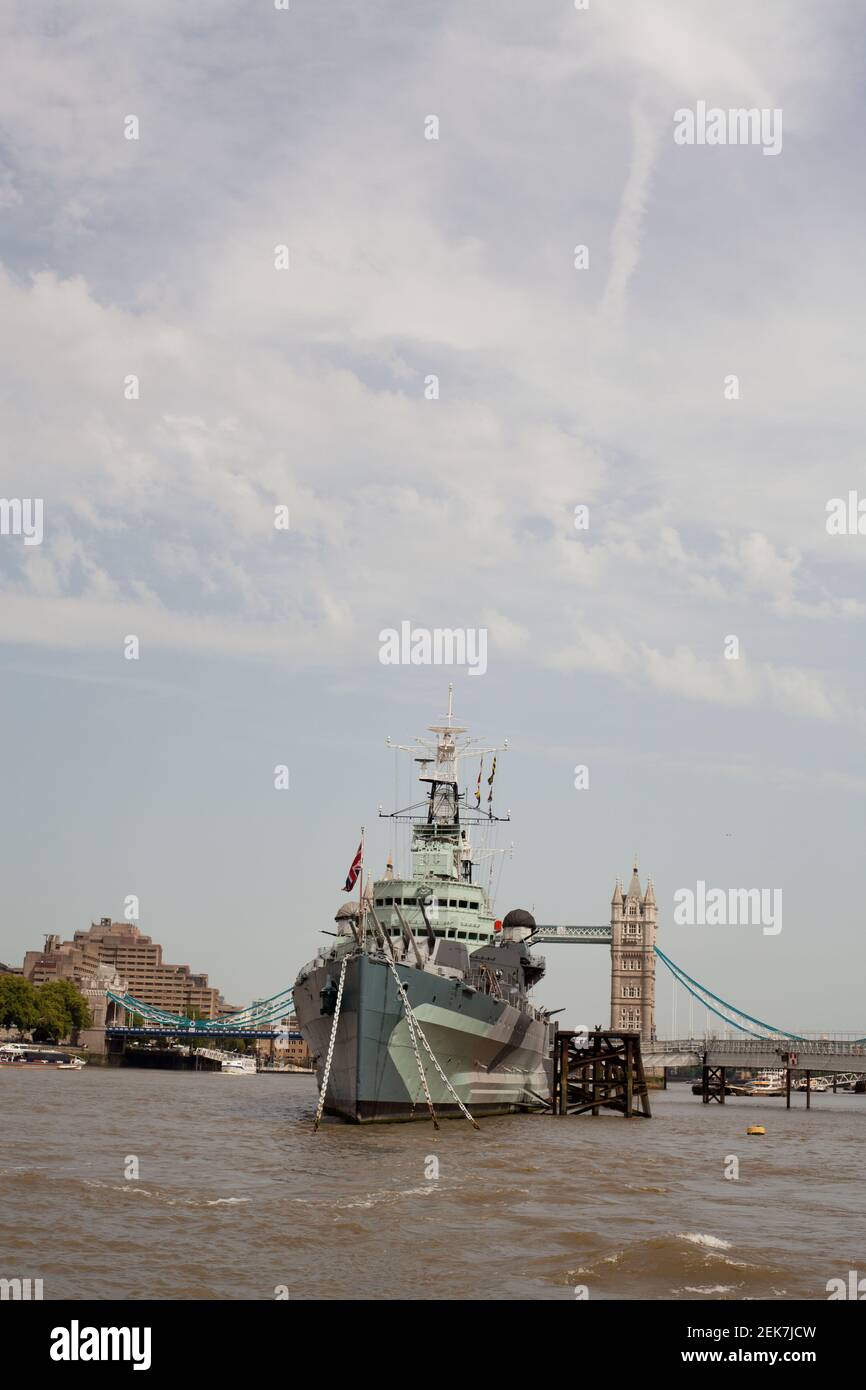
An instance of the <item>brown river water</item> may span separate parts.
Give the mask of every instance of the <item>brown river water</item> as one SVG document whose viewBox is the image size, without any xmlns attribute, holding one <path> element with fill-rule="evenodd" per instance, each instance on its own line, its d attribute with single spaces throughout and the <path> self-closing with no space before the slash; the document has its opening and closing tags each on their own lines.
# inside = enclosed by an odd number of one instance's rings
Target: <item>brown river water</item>
<svg viewBox="0 0 866 1390">
<path fill-rule="evenodd" d="M 586 1286 L 590 1299 L 827 1299 L 826 1280 L 866 1270 L 866 1203 L 863 1179 L 866 1095 L 815 1095 L 809 1114 L 799 1094 L 788 1113 L 780 1099 L 742 1099 L 705 1107 L 683 1083 L 651 1094 L 653 1118 L 517 1116 L 483 1121 L 478 1134 L 463 1121 L 445 1121 L 437 1135 L 429 1123 L 358 1128 L 327 1120 L 314 1135 L 315 1081 L 307 1076 L 153 1072 L 92 1067 L 76 1072 L 0 1069 L 0 1277 L 42 1278 L 45 1298 L 273 1299 L 280 1288 L 292 1299 L 575 1299 L 575 1286 Z M 729 1155 L 739 1159 L 739 1179 L 725 1179 Z M 124 1177 L 130 1156 L 138 1159 L 138 1180 Z M 746 1137 L 746 1126 L 765 1124 L 766 1137 Z"/>
</svg>

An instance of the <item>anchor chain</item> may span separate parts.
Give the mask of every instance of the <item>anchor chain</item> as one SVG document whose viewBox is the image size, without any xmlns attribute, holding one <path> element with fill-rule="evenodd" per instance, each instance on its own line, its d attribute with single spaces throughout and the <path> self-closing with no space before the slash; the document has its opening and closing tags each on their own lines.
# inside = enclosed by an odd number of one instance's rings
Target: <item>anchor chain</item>
<svg viewBox="0 0 866 1390">
<path fill-rule="evenodd" d="M 400 979 L 393 961 L 389 959 L 388 964 L 395 981 L 405 1012 L 411 1040 L 420 1072 L 434 1125 L 439 1128 L 429 1091 L 421 1057 L 418 1052 L 415 1034 L 419 1037 L 441 1079 L 461 1111 L 477 1131 L 481 1128 L 462 1102 L 442 1069 L 427 1040 L 419 1021 L 414 1017 L 403 985 Z"/>
<path fill-rule="evenodd" d="M 348 961 L 348 956 L 344 956 L 342 963 L 334 1014 L 327 1055 L 314 1125 L 314 1132 L 318 1130 L 319 1125 L 323 1111 L 332 1061 L 335 1041 L 340 1014 L 344 983 Z"/>
</svg>

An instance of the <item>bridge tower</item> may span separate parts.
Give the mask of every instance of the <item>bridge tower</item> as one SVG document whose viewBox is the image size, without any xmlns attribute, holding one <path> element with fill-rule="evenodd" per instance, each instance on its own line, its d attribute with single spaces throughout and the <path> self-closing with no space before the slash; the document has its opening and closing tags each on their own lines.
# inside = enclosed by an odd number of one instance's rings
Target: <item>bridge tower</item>
<svg viewBox="0 0 866 1390">
<path fill-rule="evenodd" d="M 617 878 L 611 902 L 611 1028 L 639 1030 L 643 1042 L 650 1042 L 655 1036 L 654 1006 L 655 1002 L 655 940 L 657 908 L 651 878 L 647 882 L 646 892 L 642 892 L 636 862 L 627 892 Z"/>
</svg>

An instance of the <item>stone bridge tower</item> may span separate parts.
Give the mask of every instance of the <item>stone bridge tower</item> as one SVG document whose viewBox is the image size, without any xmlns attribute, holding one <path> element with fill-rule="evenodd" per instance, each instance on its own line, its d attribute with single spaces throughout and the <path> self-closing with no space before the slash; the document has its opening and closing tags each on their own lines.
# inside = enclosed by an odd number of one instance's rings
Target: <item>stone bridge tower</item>
<svg viewBox="0 0 866 1390">
<path fill-rule="evenodd" d="M 646 891 L 642 894 L 637 867 L 635 863 L 628 891 L 617 880 L 611 903 L 611 1028 L 639 1031 L 643 1042 L 650 1042 L 655 1036 L 655 958 L 656 905 L 652 883 L 648 878 Z"/>
</svg>

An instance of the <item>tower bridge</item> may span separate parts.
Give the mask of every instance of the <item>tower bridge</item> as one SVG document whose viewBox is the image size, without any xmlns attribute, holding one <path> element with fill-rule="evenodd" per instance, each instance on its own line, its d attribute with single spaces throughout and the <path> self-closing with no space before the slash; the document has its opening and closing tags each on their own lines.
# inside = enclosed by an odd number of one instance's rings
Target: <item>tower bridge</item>
<svg viewBox="0 0 866 1390">
<path fill-rule="evenodd" d="M 611 900 L 611 923 L 586 925 L 538 925 L 532 936 L 532 944 L 608 945 L 611 953 L 610 1028 L 617 1029 L 631 1028 L 640 1031 L 643 1060 L 650 1066 L 680 1066 L 739 1067 L 745 1069 L 779 1068 L 782 1056 L 797 1056 L 799 1063 L 789 1063 L 792 1070 L 826 1071 L 833 1074 L 866 1073 L 866 1038 L 812 1038 L 776 1027 L 727 1002 L 678 966 L 656 945 L 657 909 L 651 878 L 642 891 L 636 862 L 627 890 L 617 879 Z M 745 1036 L 721 1038 L 708 1037 L 671 1040 L 658 1040 L 655 1017 L 655 986 L 657 963 L 661 962 L 692 1003 L 699 1003 L 730 1032 Z"/>
<path fill-rule="evenodd" d="M 611 919 L 609 924 L 581 926 L 538 926 L 532 936 L 532 943 L 600 945 L 610 945 L 611 955 L 610 1027 L 640 1032 L 644 1044 L 655 1035 L 655 981 L 656 959 L 655 940 L 657 909 L 652 881 L 648 879 L 646 889 L 642 891 L 636 862 L 627 890 L 617 878 L 611 901 Z"/>
<path fill-rule="evenodd" d="M 538 924 L 531 933 L 527 944 L 605 945 L 611 949 L 610 1029 L 640 1034 L 643 1059 L 649 1066 L 759 1069 L 785 1067 L 791 1070 L 863 1075 L 866 1071 L 866 1037 L 835 1038 L 811 1037 L 779 1028 L 724 1000 L 670 959 L 656 944 L 657 907 L 651 878 L 642 889 L 636 863 L 626 889 L 618 878 L 612 896 L 609 924 L 569 925 Z M 115 1047 L 135 1037 L 170 1037 L 187 1041 L 224 1036 L 262 1038 L 294 1026 L 291 984 L 266 1000 L 258 1001 L 227 1019 L 195 1021 L 143 1003 L 128 993 L 106 991 L 110 1008 L 106 1031 Z M 660 961 L 692 1003 L 699 1003 L 725 1026 L 728 1037 L 703 1036 L 664 1040 L 657 1037 L 655 1014 L 656 969 Z M 137 1016 L 138 1027 L 123 1026 L 130 1015 Z"/>
</svg>

